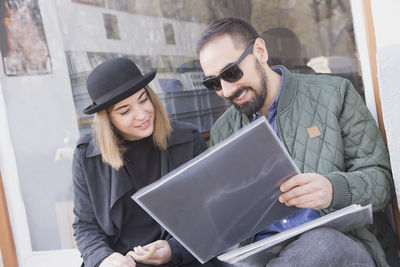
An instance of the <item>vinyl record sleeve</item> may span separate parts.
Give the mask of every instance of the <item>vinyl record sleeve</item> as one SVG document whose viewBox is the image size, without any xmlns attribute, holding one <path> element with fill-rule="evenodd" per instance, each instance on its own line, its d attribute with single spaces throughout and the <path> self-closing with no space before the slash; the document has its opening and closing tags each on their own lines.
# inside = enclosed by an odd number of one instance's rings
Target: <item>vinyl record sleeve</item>
<svg viewBox="0 0 400 267">
<path fill-rule="evenodd" d="M 285 180 L 300 172 L 264 116 L 260 117 L 217 145 L 211 148 L 167 174 L 157 181 L 143 188 L 131 197 L 165 229 L 202 263 L 224 252 L 229 248 L 250 237 L 277 221 L 289 215 L 299 209 L 292 207 L 288 207 L 277 200 L 280 193 L 279 187 Z"/>
</svg>

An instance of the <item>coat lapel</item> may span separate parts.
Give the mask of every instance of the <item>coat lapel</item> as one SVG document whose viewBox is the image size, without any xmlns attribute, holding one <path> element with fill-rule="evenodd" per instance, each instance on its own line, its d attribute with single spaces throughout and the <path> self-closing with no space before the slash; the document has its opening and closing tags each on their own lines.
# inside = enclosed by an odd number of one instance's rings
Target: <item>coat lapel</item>
<svg viewBox="0 0 400 267">
<path fill-rule="evenodd" d="M 168 172 L 170 168 L 170 163 L 168 150 L 162 150 L 161 153 L 161 177 L 168 173 Z M 160 239 L 165 239 L 167 234 L 166 230 L 161 226 L 160 225 L 161 231 Z"/>
<path fill-rule="evenodd" d="M 168 150 L 162 150 L 161 153 L 161 174 L 160 178 L 161 177 L 168 173 L 169 169 L 170 169 L 169 162 L 169 157 Z"/>
<path fill-rule="evenodd" d="M 133 188 L 133 184 L 125 167 L 121 167 L 118 171 L 112 168 L 111 171 L 111 184 L 110 189 L 111 193 L 110 202 L 110 208 L 111 218 L 117 228 L 121 230 L 122 226 L 123 212 L 123 208 L 122 201 L 118 201 L 127 193 Z"/>
<path fill-rule="evenodd" d="M 133 188 L 133 184 L 125 167 L 123 166 L 118 170 L 112 169 L 111 172 L 111 193 L 110 204 L 110 208 L 112 208 L 115 203 L 121 198 L 129 191 Z"/>
</svg>

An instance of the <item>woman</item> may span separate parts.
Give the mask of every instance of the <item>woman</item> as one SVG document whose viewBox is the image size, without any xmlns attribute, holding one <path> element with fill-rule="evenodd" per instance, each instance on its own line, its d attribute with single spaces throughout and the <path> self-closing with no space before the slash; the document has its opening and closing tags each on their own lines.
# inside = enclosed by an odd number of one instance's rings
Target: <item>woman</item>
<svg viewBox="0 0 400 267">
<path fill-rule="evenodd" d="M 125 266 L 123 267 L 154 265 L 181 266 L 194 266 L 199 264 L 181 245 L 164 230 L 130 198 L 139 189 L 155 181 L 165 174 L 204 151 L 207 147 L 200 133 L 190 126 L 178 122 L 171 123 L 163 106 L 148 84 L 155 76 L 155 71 L 142 75 L 135 63 L 127 58 L 116 58 L 102 63 L 93 70 L 87 79 L 87 89 L 93 103 L 83 111 L 87 114 L 96 113 L 92 127 L 92 133 L 81 138 L 78 142 L 73 162 L 74 198 L 74 212 L 76 217 L 73 225 L 76 241 L 83 258 L 85 266 Z M 126 253 L 133 250 L 140 256 L 135 259 Z M 154 254 L 147 255 L 151 249 Z M 217 266 L 210 262 L 208 266 Z"/>
</svg>

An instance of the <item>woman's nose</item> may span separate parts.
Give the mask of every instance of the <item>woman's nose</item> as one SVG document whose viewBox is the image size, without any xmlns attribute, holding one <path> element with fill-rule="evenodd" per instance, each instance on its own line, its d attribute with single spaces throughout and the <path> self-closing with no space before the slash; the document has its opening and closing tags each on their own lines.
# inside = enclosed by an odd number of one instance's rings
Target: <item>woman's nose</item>
<svg viewBox="0 0 400 267">
<path fill-rule="evenodd" d="M 135 120 L 140 120 L 145 118 L 146 117 L 146 113 L 144 109 L 142 107 L 138 106 L 136 108 L 135 106 L 134 112 L 134 116 Z"/>
</svg>

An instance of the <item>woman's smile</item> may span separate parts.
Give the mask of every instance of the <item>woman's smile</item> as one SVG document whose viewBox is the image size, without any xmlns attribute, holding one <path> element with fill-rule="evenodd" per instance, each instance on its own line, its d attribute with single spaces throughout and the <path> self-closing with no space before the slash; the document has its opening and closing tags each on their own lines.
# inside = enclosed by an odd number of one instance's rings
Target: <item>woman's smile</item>
<svg viewBox="0 0 400 267">
<path fill-rule="evenodd" d="M 144 130 L 147 129 L 150 125 L 150 121 L 151 123 L 150 119 L 147 119 L 147 120 L 140 124 L 134 127 L 137 128 Z"/>
</svg>

